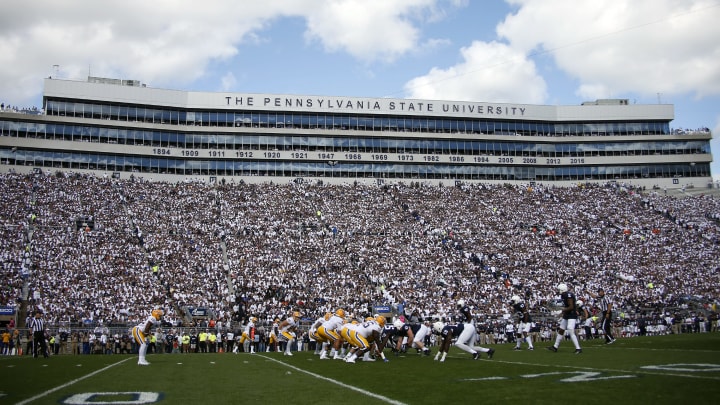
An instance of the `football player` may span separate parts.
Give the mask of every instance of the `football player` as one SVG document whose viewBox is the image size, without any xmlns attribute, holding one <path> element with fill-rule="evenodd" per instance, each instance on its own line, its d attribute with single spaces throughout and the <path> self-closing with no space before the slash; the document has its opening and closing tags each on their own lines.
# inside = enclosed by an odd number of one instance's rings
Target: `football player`
<svg viewBox="0 0 720 405">
<path fill-rule="evenodd" d="M 279 341 L 278 337 L 279 333 L 279 328 L 280 320 L 277 318 L 275 318 L 272 325 L 270 329 L 268 340 L 268 344 L 266 352 L 275 351 L 280 352 Z"/>
<path fill-rule="evenodd" d="M 138 365 L 145 366 L 151 364 L 145 360 L 148 345 L 147 341 L 153 327 L 154 327 L 160 324 L 160 320 L 163 315 L 162 309 L 156 308 L 151 311 L 151 315 L 146 320 L 146 321 L 132 328 L 131 333 L 137 344 L 140 344 L 139 353 Z"/>
<path fill-rule="evenodd" d="M 561 294 L 561 299 L 564 306 L 561 311 L 562 317 L 560 321 L 554 345 L 547 348 L 551 351 L 557 352 L 561 341 L 564 339 L 565 333 L 569 334 L 571 340 L 575 347 L 575 354 L 579 354 L 582 353 L 577 337 L 575 334 L 575 327 L 577 320 L 577 311 L 575 293 L 568 291 L 568 287 L 566 283 L 561 283 L 556 287 Z"/>
<path fill-rule="evenodd" d="M 532 326 L 532 321 L 526 305 L 518 295 L 512 295 L 510 305 L 518 317 L 519 324 L 517 331 L 516 346 L 513 350 L 521 350 L 521 345 L 524 339 L 528 345 L 528 350 L 534 350 L 534 348 L 530 334 L 530 330 Z"/>
<path fill-rule="evenodd" d="M 455 331 L 457 339 L 454 345 L 463 350 L 472 354 L 475 360 L 479 357 L 479 352 L 486 353 L 488 358 L 492 358 L 494 354 L 495 350 L 478 346 L 475 346 L 478 336 L 474 320 L 469 306 L 462 299 L 457 302 L 457 307 L 461 315 L 458 325 L 463 324 L 464 326 L 462 329 Z"/>
<path fill-rule="evenodd" d="M 439 321 L 433 324 L 433 332 L 441 336 L 439 351 L 435 355 L 434 360 L 439 360 L 440 362 L 444 362 L 454 337 L 462 335 L 464 329 L 468 327 L 465 323 L 458 323 L 454 325 L 450 324 L 445 324 Z M 478 359 L 481 351 L 483 348 L 476 346 L 469 347 L 465 345 L 469 349 L 468 352 L 473 354 L 473 359 Z M 486 349 L 488 354 L 488 358 L 491 358 L 494 353 L 494 349 Z M 456 346 L 461 348 L 456 342 Z"/>
<path fill-rule="evenodd" d="M 286 341 L 286 345 L 284 353 L 285 356 L 293 356 L 291 350 L 292 344 L 296 339 L 296 333 L 300 316 L 300 312 L 294 311 L 291 316 L 282 321 L 279 326 L 280 332 L 280 338 Z"/>
<path fill-rule="evenodd" d="M 254 354 L 255 352 L 253 343 L 255 331 L 255 324 L 257 321 L 257 317 L 250 317 L 248 321 L 240 338 L 239 343 L 243 345 L 244 352 Z"/>
<path fill-rule="evenodd" d="M 328 356 L 326 350 L 322 350 L 320 357 L 320 359 L 326 359 L 330 358 L 337 359 L 341 359 L 341 357 L 338 353 L 342 342 L 340 335 L 341 328 L 345 323 L 345 310 L 339 307 L 332 316 L 318 327 L 317 331 L 319 335 L 325 339 L 331 347 L 330 356 Z"/>
<path fill-rule="evenodd" d="M 373 347 L 376 354 L 382 356 L 376 343 L 380 341 L 380 336 L 386 323 L 386 318 L 381 315 L 376 315 L 373 320 L 369 320 L 357 325 L 353 328 L 345 327 L 342 330 L 344 339 L 353 347 L 345 358 L 345 362 L 350 363 L 355 363 L 356 358 L 369 352 Z M 366 361 L 373 361 L 375 359 L 365 358 Z"/>
<path fill-rule="evenodd" d="M 308 332 L 310 338 L 316 342 L 316 346 L 314 354 L 319 355 L 326 350 L 327 345 L 327 341 L 324 337 L 319 334 L 317 330 L 324 322 L 328 320 L 332 317 L 332 313 L 328 312 L 323 316 L 318 318 L 311 326 Z"/>
</svg>

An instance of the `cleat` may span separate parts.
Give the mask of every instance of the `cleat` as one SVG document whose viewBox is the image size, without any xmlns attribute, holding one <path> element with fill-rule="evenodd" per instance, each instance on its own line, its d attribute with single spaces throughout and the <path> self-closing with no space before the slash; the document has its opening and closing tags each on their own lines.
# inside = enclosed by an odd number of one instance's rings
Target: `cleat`
<svg viewBox="0 0 720 405">
<path fill-rule="evenodd" d="M 325 359 L 328 359 L 328 357 L 326 353 L 327 352 L 323 352 L 320 354 L 320 358 L 321 360 Z"/>
<path fill-rule="evenodd" d="M 492 359 L 495 352 L 495 351 L 496 350 L 491 348 L 487 353 L 487 355 L 488 359 Z"/>
<path fill-rule="evenodd" d="M 423 352 L 424 355 L 427 356 L 431 355 L 431 350 L 429 349 L 425 349 Z"/>
<path fill-rule="evenodd" d="M 575 354 L 580 354 L 582 353 L 582 349 L 576 349 L 574 353 Z"/>
<path fill-rule="evenodd" d="M 289 352 L 284 352 L 284 355 L 287 356 L 293 356 L 293 354 Z"/>
<path fill-rule="evenodd" d="M 150 365 L 150 363 L 144 360 L 140 360 L 139 362 L 138 360 L 138 365 L 145 366 Z"/>
<path fill-rule="evenodd" d="M 473 360 L 477 360 L 478 359 L 480 355 L 479 352 L 475 352 L 474 354 L 473 352 L 472 358 L 473 356 Z"/>
<path fill-rule="evenodd" d="M 613 339 L 605 343 L 607 344 L 610 345 L 608 344 L 613 344 L 615 341 L 615 339 Z"/>
<path fill-rule="evenodd" d="M 534 349 L 534 347 L 530 347 L 526 350 L 533 351 Z"/>
<path fill-rule="evenodd" d="M 517 351 L 523 350 L 519 347 L 516 347 L 512 350 Z"/>
<path fill-rule="evenodd" d="M 373 362 L 377 360 L 373 358 L 363 358 L 363 361 L 369 362 Z"/>
<path fill-rule="evenodd" d="M 553 352 L 557 352 L 558 349 L 556 347 L 552 346 L 548 347 L 547 349 Z"/>
</svg>

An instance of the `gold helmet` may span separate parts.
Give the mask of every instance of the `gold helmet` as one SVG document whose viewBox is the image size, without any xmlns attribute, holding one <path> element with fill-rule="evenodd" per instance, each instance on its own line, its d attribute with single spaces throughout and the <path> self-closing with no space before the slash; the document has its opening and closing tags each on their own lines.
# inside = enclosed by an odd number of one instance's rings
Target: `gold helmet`
<svg viewBox="0 0 720 405">
<path fill-rule="evenodd" d="M 365 321 L 370 321 L 376 319 L 372 317 L 367 317 L 366 316 Z"/>
<path fill-rule="evenodd" d="M 330 319 L 332 317 L 332 313 L 328 312 L 324 315 L 324 318 L 326 321 Z"/>
<path fill-rule="evenodd" d="M 386 319 L 385 317 L 381 315 L 377 315 L 375 318 L 376 322 L 382 327 L 384 327 L 386 323 Z"/>
<path fill-rule="evenodd" d="M 294 311 L 292 314 L 293 317 L 299 319 L 301 316 L 300 312 L 298 311 Z"/>
<path fill-rule="evenodd" d="M 335 311 L 335 315 L 339 316 L 337 317 L 345 318 L 346 313 L 345 313 L 344 309 L 340 308 L 339 308 Z"/>
<path fill-rule="evenodd" d="M 250 320 L 250 321 L 254 323 L 258 321 L 259 320 L 255 317 L 251 317 Z"/>
<path fill-rule="evenodd" d="M 164 314 L 162 310 L 158 308 L 152 310 L 151 314 L 156 320 L 160 320 L 160 319 L 163 315 Z"/>
</svg>

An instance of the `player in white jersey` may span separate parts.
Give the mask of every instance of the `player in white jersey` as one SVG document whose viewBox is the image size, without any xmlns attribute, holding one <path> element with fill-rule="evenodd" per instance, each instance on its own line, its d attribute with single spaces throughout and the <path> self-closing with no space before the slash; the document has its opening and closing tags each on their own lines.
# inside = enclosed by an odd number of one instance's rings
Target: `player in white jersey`
<svg viewBox="0 0 720 405">
<path fill-rule="evenodd" d="M 328 320 L 332 317 L 332 313 L 327 312 L 324 316 L 317 319 L 311 326 L 308 332 L 310 338 L 316 342 L 316 346 L 314 354 L 318 355 L 326 349 L 327 341 L 324 337 L 321 336 L 317 330 L 324 322 Z"/>
<path fill-rule="evenodd" d="M 245 353 L 248 353 L 255 354 L 253 342 L 255 333 L 255 322 L 257 322 L 257 317 L 250 317 L 248 321 L 240 338 L 239 343 L 243 345 L 243 349 Z"/>
<path fill-rule="evenodd" d="M 131 333 L 137 344 L 140 344 L 139 353 L 138 365 L 149 365 L 145 358 L 148 345 L 147 341 L 153 327 L 160 325 L 160 320 L 163 315 L 163 311 L 158 308 L 152 310 L 151 315 L 142 323 L 132 328 Z"/>
<path fill-rule="evenodd" d="M 345 324 L 345 311 L 339 307 L 331 317 L 320 326 L 319 326 L 317 331 L 319 336 L 323 337 L 332 347 L 329 358 L 326 350 L 322 350 L 320 357 L 320 359 L 329 359 L 327 358 L 339 359 L 340 357 L 338 353 L 342 340 L 340 336 L 341 327 Z"/>
<path fill-rule="evenodd" d="M 291 352 L 291 348 L 292 344 L 296 339 L 296 333 L 300 316 L 300 312 L 296 311 L 292 313 L 292 315 L 283 321 L 282 321 L 279 327 L 280 329 L 280 339 L 287 341 L 285 349 L 284 355 L 289 356 L 294 356 Z"/>
<path fill-rule="evenodd" d="M 275 318 L 269 332 L 268 345 L 266 349 L 266 352 L 276 351 L 280 353 L 279 338 L 278 339 L 280 319 Z"/>
<path fill-rule="evenodd" d="M 369 352 L 374 347 L 377 354 L 383 356 L 378 349 L 376 343 L 380 341 L 380 337 L 386 322 L 385 316 L 379 315 L 374 318 L 376 319 L 366 321 L 354 327 L 343 327 L 343 339 L 347 340 L 353 346 L 345 360 L 348 363 L 355 363 L 355 359 L 359 356 Z"/>
</svg>

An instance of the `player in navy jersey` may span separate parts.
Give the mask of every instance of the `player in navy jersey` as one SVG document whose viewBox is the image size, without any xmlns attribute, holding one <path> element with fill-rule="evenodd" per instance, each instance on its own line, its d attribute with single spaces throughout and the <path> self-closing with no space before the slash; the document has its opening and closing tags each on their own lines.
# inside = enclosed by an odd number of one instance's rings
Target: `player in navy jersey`
<svg viewBox="0 0 720 405">
<path fill-rule="evenodd" d="M 431 354 L 431 350 L 425 346 L 425 340 L 427 336 L 431 333 L 431 328 L 432 326 L 429 320 L 427 320 L 421 323 L 409 325 L 414 335 L 414 339 L 408 339 L 411 348 L 415 348 L 420 351 L 427 356 Z"/>
<path fill-rule="evenodd" d="M 530 335 L 530 330 L 532 326 L 532 321 L 526 305 L 518 295 L 512 295 L 510 304 L 511 304 L 513 310 L 517 315 L 519 324 L 516 332 L 517 336 L 517 340 L 515 350 L 521 350 L 521 345 L 523 340 L 527 342 L 528 346 L 528 350 L 534 350 L 532 339 Z"/>
<path fill-rule="evenodd" d="M 547 348 L 555 353 L 558 350 L 560 343 L 564 338 L 565 333 L 567 332 L 576 349 L 574 354 L 581 354 L 582 350 L 579 344 L 577 336 L 575 334 L 575 327 L 577 320 L 576 298 L 574 293 L 568 290 L 568 286 L 564 283 L 560 283 L 557 287 L 559 292 L 561 293 L 561 299 L 564 305 L 562 311 L 561 309 L 562 318 L 559 325 L 554 345 Z"/>
<path fill-rule="evenodd" d="M 416 347 L 422 350 L 425 354 L 429 354 L 429 349 L 425 348 L 421 341 L 420 345 L 415 345 L 416 336 L 415 331 L 419 330 L 421 325 L 417 325 L 414 332 L 413 327 L 414 325 L 409 325 L 398 319 L 393 324 L 389 324 L 384 327 L 379 348 L 381 350 L 387 346 L 390 346 L 393 352 L 397 355 L 401 352 L 405 352 L 409 343 L 411 347 Z"/>
<path fill-rule="evenodd" d="M 470 307 L 462 299 L 457 302 L 457 307 L 460 314 L 459 316 L 460 322 L 458 323 L 464 325 L 463 330 L 456 334 L 457 338 L 455 346 L 473 355 L 474 360 L 479 357 L 479 351 L 487 354 L 488 358 L 492 358 L 495 350 L 478 346 L 475 346 L 478 336 L 475 324 Z"/>
<path fill-rule="evenodd" d="M 452 324 L 445 324 L 439 321 L 433 324 L 433 332 L 441 336 L 438 354 L 437 352 L 433 360 L 439 360 L 440 362 L 444 362 L 447 355 L 453 339 L 457 336 L 462 336 L 463 332 L 468 328 L 474 328 L 474 326 L 462 323 Z M 473 359 L 478 359 L 480 352 L 483 348 L 475 346 L 470 346 L 464 345 L 469 348 L 468 352 L 473 353 Z M 493 351 L 488 353 L 489 358 L 491 358 L 494 351 L 493 349 L 488 349 Z M 459 347 L 457 342 L 454 344 Z"/>
</svg>

